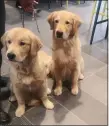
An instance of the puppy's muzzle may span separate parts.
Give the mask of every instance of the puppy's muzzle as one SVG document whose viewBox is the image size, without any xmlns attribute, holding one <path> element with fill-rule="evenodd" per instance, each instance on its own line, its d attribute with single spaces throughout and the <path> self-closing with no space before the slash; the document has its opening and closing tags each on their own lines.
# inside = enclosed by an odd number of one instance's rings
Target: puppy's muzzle
<svg viewBox="0 0 109 126">
<path fill-rule="evenodd" d="M 61 31 L 56 31 L 56 37 L 59 38 L 63 38 L 63 32 Z"/>
<path fill-rule="evenodd" d="M 7 56 L 10 61 L 16 60 L 15 59 L 16 55 L 13 53 L 8 53 Z"/>
</svg>

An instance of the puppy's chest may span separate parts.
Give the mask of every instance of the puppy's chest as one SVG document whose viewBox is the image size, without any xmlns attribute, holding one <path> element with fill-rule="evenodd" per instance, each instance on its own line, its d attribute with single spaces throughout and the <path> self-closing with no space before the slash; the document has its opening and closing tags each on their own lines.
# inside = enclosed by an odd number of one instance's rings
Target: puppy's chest
<svg viewBox="0 0 109 126">
<path fill-rule="evenodd" d="M 23 86 L 22 90 L 27 92 L 34 93 L 40 90 L 40 85 L 35 83 L 31 83 L 30 85 L 23 84 L 22 86 Z"/>
<path fill-rule="evenodd" d="M 20 82 L 21 81 L 22 84 L 29 85 L 36 80 L 35 79 L 32 75 L 26 76 L 24 74 L 20 80 L 20 77 L 18 78 Z"/>
<path fill-rule="evenodd" d="M 75 52 L 71 50 L 67 50 L 59 49 L 53 53 L 53 57 L 56 64 L 61 65 L 66 65 L 64 66 L 68 65 L 66 66 L 71 65 L 72 65 L 76 63 L 77 60 Z"/>
<path fill-rule="evenodd" d="M 41 86 L 42 86 L 44 82 L 43 78 L 42 80 L 40 79 L 38 80 L 32 76 L 23 76 L 23 77 L 21 80 L 19 77 L 19 82 L 20 82 L 17 86 L 23 90 L 27 92 L 31 92 L 35 93 L 36 91 L 40 90 Z"/>
</svg>

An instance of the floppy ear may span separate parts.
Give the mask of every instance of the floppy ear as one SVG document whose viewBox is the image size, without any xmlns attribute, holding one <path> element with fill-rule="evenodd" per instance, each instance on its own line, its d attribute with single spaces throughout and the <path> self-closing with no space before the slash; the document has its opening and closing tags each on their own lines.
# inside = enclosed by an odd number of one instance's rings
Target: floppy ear
<svg viewBox="0 0 109 126">
<path fill-rule="evenodd" d="M 31 48 L 30 53 L 32 56 L 36 56 L 38 51 L 40 50 L 43 45 L 41 41 L 37 36 L 33 35 L 31 38 Z"/>
<path fill-rule="evenodd" d="M 79 16 L 74 14 L 72 14 L 72 31 L 71 35 L 73 35 L 74 36 L 77 32 L 79 28 L 83 22 Z"/>
<path fill-rule="evenodd" d="M 77 15 L 75 15 L 74 18 L 76 27 L 79 28 L 83 22 L 79 16 Z"/>
<path fill-rule="evenodd" d="M 53 12 L 48 16 L 47 20 L 50 26 L 50 29 L 53 30 L 54 26 L 54 15 L 56 14 L 56 10 L 55 12 Z"/>
<path fill-rule="evenodd" d="M 6 43 L 6 39 L 8 32 L 9 31 L 5 32 L 1 38 L 2 45 L 5 46 L 6 45 L 5 41 Z"/>
<path fill-rule="evenodd" d="M 6 42 L 6 38 L 8 34 L 8 30 L 7 32 L 5 32 L 1 38 L 1 43 L 5 48 L 6 46 L 6 51 L 7 49 Z"/>
</svg>

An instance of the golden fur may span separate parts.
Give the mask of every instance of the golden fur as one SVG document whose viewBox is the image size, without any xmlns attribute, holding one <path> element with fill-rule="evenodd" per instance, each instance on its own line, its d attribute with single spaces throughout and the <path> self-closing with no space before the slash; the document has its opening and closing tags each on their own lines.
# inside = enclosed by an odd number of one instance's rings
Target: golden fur
<svg viewBox="0 0 109 126">
<path fill-rule="evenodd" d="M 1 41 L 2 39 L 3 44 L 5 44 L 7 50 L 6 53 L 8 56 L 8 53 L 14 53 L 16 56 L 14 60 L 10 61 L 9 61 L 11 66 L 10 69 L 10 77 L 12 90 L 15 95 L 15 98 L 13 95 L 10 99 L 12 102 L 16 98 L 18 103 L 18 107 L 16 111 L 16 115 L 17 117 L 21 117 L 24 114 L 25 110 L 25 104 L 32 105 L 38 104 L 37 103 L 38 101 L 36 100 L 41 100 L 45 107 L 49 109 L 52 109 L 54 106 L 52 102 L 50 102 L 47 96 L 47 75 L 49 71 L 48 67 L 49 65 L 47 61 L 45 59 L 52 59 L 44 52 L 39 50 L 42 46 L 42 43 L 38 37 L 36 36 L 30 31 L 24 28 L 13 28 L 5 33 L 2 38 Z"/>
<path fill-rule="evenodd" d="M 80 18 L 77 15 L 67 11 L 63 11 L 56 11 L 51 13 L 48 17 L 48 21 L 52 31 L 53 29 L 53 49 L 52 53 L 53 65 L 53 70 L 56 81 L 56 87 L 54 91 L 54 94 L 57 95 L 61 95 L 62 93 L 62 81 L 65 79 L 71 79 L 72 85 L 71 90 L 72 94 L 77 95 L 78 93 L 78 79 L 83 79 L 84 77 L 83 75 L 84 63 L 83 59 L 81 55 L 81 48 L 80 41 L 78 37 L 78 29 L 82 22 Z M 62 37 L 60 38 L 57 37 L 57 31 L 63 33 Z"/>
</svg>

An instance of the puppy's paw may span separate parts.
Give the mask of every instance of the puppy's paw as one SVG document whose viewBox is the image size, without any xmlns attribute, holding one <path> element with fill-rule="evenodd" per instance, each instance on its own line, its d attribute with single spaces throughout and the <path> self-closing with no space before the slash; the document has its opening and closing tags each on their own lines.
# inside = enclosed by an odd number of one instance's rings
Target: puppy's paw
<svg viewBox="0 0 109 126">
<path fill-rule="evenodd" d="M 10 102 L 15 102 L 16 101 L 16 97 L 13 95 L 14 96 L 10 96 L 9 99 Z"/>
<path fill-rule="evenodd" d="M 57 87 L 56 89 L 55 87 L 54 93 L 57 97 L 58 96 L 62 94 L 62 87 Z"/>
<path fill-rule="evenodd" d="M 76 86 L 72 88 L 71 92 L 73 95 L 77 95 L 79 91 L 78 90 L 78 86 Z"/>
<path fill-rule="evenodd" d="M 18 107 L 15 113 L 16 117 L 22 117 L 20 116 L 24 115 L 25 111 L 25 107 L 23 106 L 19 106 L 21 107 Z"/>
<path fill-rule="evenodd" d="M 43 103 L 45 107 L 45 108 L 49 109 L 53 109 L 54 108 L 54 104 L 49 100 L 47 98 L 47 100 L 43 102 Z"/>
<path fill-rule="evenodd" d="M 82 73 L 81 75 L 80 73 L 79 80 L 83 80 L 84 79 L 84 75 Z"/>
<path fill-rule="evenodd" d="M 47 88 L 47 95 L 51 94 L 51 89 Z"/>
</svg>

